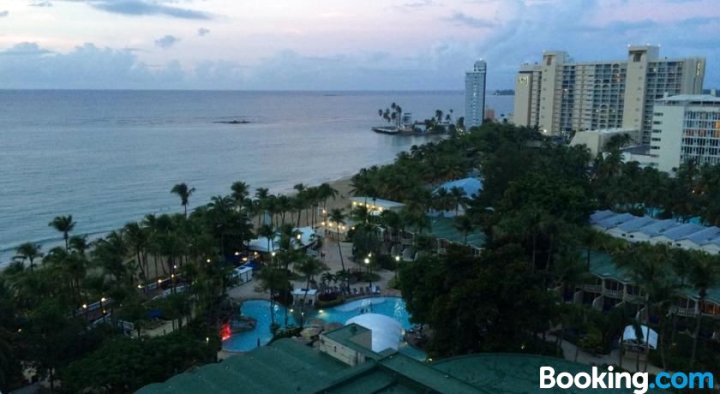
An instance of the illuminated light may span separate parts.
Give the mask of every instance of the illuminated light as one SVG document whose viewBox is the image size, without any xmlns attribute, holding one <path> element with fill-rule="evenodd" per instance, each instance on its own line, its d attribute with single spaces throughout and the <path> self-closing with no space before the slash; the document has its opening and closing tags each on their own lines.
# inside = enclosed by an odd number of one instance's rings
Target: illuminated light
<svg viewBox="0 0 720 394">
<path fill-rule="evenodd" d="M 235 256 L 239 256 L 240 253 L 236 251 L 235 254 Z"/>
<path fill-rule="evenodd" d="M 223 341 L 229 339 L 232 335 L 232 331 L 230 327 L 229 323 L 224 323 L 220 330 L 220 336 Z"/>
<path fill-rule="evenodd" d="M 319 311 L 320 314 L 323 314 L 324 312 L 323 308 L 322 310 L 321 308 Z"/>
<path fill-rule="evenodd" d="M 211 263 L 211 259 L 208 258 L 206 261 L 207 263 Z"/>
<path fill-rule="evenodd" d="M 291 312 L 289 313 L 293 313 L 294 311 L 295 310 L 291 308 L 289 311 Z"/>
<path fill-rule="evenodd" d="M 104 315 L 107 313 L 105 309 L 103 309 L 102 312 L 103 316 Z"/>
<path fill-rule="evenodd" d="M 301 238 L 301 234 L 298 234 L 296 238 L 299 240 L 301 240 L 302 236 Z"/>
<path fill-rule="evenodd" d="M 103 302 L 107 301 L 106 300 L 105 296 L 104 298 L 103 296 L 100 301 Z"/>
<path fill-rule="evenodd" d="M 400 260 L 400 256 L 395 256 L 396 263 L 397 262 L 401 261 Z"/>
<path fill-rule="evenodd" d="M 364 261 L 365 264 L 369 264 L 370 262 L 369 258 L 365 258 Z"/>
<path fill-rule="evenodd" d="M 208 338 L 210 337 L 206 337 L 205 339 L 207 345 L 208 344 L 210 339 Z"/>
<path fill-rule="evenodd" d="M 83 309 L 87 309 L 87 304 L 83 304 L 82 307 Z"/>
<path fill-rule="evenodd" d="M 276 252 L 274 250 L 271 254 L 272 257 L 275 257 L 276 256 Z"/>
<path fill-rule="evenodd" d="M 321 224 L 323 226 L 325 226 L 326 222 L 325 224 L 325 221 L 322 221 Z"/>
<path fill-rule="evenodd" d="M 161 284 L 162 282 L 161 278 L 160 280 L 159 278 L 157 281 L 158 284 Z"/>
<path fill-rule="evenodd" d="M 144 287 L 140 284 L 138 284 L 137 287 L 138 289 L 142 289 Z"/>
<path fill-rule="evenodd" d="M 175 279 L 173 278 L 175 278 L 175 274 L 171 274 L 171 278 Z"/>
<path fill-rule="evenodd" d="M 177 269 L 177 265 L 173 265 L 173 269 Z"/>
<path fill-rule="evenodd" d="M 243 257 L 242 260 L 242 261 L 246 261 L 244 262 L 248 261 L 248 258 L 247 257 Z"/>
<path fill-rule="evenodd" d="M 18 328 L 17 332 L 20 333 L 22 333 L 22 328 Z"/>
</svg>

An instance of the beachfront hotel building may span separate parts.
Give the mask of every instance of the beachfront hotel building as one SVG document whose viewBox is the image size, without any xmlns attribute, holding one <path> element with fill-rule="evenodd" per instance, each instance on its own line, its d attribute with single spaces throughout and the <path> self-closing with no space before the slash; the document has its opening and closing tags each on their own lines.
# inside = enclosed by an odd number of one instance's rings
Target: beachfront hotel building
<svg viewBox="0 0 720 394">
<path fill-rule="evenodd" d="M 642 45 L 628 47 L 626 60 L 590 62 L 574 62 L 565 51 L 544 51 L 541 64 L 523 64 L 516 77 L 513 123 L 521 126 L 536 127 L 548 134 L 561 134 L 569 132 L 619 128 L 635 130 L 631 136 L 636 143 L 650 144 L 655 101 L 667 95 L 698 94 L 702 92 L 705 69 L 705 59 L 700 57 L 669 59 L 659 57 L 659 46 Z"/>
<path fill-rule="evenodd" d="M 680 166 L 682 162 L 695 161 L 698 165 L 707 164 L 720 164 L 720 98 L 709 95 L 680 95 L 660 99 L 656 102 L 653 115 L 652 132 L 649 152 L 657 164 L 659 170 L 671 173 Z"/>
<path fill-rule="evenodd" d="M 467 128 L 480 126 L 483 122 L 485 113 L 486 67 L 486 61 L 480 60 L 475 63 L 472 71 L 467 72 L 465 78 L 465 116 L 464 123 Z"/>
</svg>

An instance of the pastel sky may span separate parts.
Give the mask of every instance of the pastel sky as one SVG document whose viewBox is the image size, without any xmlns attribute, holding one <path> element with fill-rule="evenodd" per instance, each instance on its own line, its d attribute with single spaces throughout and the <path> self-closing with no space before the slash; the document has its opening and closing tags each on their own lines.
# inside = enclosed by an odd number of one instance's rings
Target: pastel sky
<svg viewBox="0 0 720 394">
<path fill-rule="evenodd" d="M 398 90 L 462 89 L 464 73 L 479 58 L 488 61 L 488 88 L 513 88 L 513 76 L 521 63 L 538 61 L 544 49 L 566 50 L 577 61 L 624 59 L 628 43 L 651 43 L 661 45 L 661 57 L 702 56 L 708 59 L 705 87 L 720 87 L 720 10 L 717 0 L 0 0 L 0 88 L 117 88 L 325 90 Z"/>
</svg>

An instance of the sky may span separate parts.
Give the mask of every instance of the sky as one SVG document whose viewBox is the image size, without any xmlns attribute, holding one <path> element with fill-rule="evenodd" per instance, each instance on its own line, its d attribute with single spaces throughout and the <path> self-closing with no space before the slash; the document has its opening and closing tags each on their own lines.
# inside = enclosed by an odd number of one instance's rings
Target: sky
<svg viewBox="0 0 720 394">
<path fill-rule="evenodd" d="M 539 61 L 544 50 L 565 50 L 576 61 L 625 59 L 627 44 L 660 44 L 662 57 L 700 56 L 707 58 L 705 88 L 720 87 L 720 8 L 715 0 L 0 0 L 0 89 L 220 89 L 243 90 L 462 90 L 465 74 L 479 58 L 488 63 L 487 89 L 513 88 L 515 74 L 521 64 Z"/>
</svg>

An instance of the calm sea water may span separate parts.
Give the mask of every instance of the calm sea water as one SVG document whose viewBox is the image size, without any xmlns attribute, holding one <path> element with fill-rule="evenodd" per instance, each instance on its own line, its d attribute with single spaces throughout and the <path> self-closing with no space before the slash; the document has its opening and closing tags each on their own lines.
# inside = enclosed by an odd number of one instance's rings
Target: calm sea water
<svg viewBox="0 0 720 394">
<path fill-rule="evenodd" d="M 369 127 L 382 124 L 376 111 L 396 102 L 420 120 L 434 115 L 435 109 L 454 109 L 455 118 L 463 114 L 463 92 L 306 92 L 90 91 L 0 91 L 0 264 L 7 262 L 15 246 L 26 241 L 39 242 L 49 246 L 62 238 L 46 224 L 55 216 L 71 214 L 77 223 L 75 234 L 101 234 L 152 213 L 180 212 L 179 199 L 169 191 L 175 183 L 185 182 L 197 189 L 190 202 L 192 207 L 207 203 L 212 195 L 228 194 L 232 181 L 243 180 L 253 188 L 266 187 L 275 192 L 289 191 L 295 183 L 314 184 L 347 176 L 366 166 L 390 162 L 400 152 L 427 141 L 427 137 L 392 137 L 371 132 Z M 512 112 L 512 96 L 489 96 L 487 102 L 498 114 Z M 250 124 L 235 125 L 216 123 L 230 120 L 249 120 Z"/>
</svg>

